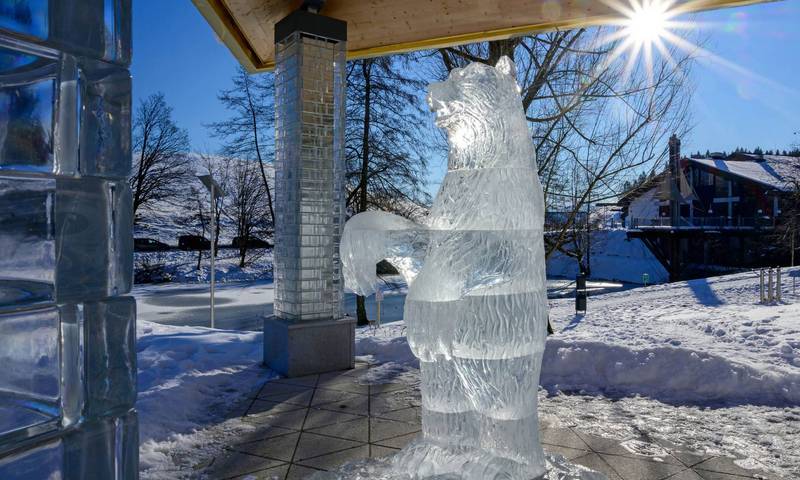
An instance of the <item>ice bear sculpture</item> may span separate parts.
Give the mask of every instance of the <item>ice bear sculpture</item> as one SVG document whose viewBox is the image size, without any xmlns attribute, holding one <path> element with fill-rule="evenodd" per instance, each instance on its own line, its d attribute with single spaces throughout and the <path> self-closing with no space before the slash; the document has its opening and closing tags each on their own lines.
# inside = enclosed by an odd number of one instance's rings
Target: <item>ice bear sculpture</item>
<svg viewBox="0 0 800 480">
<path fill-rule="evenodd" d="M 436 124 L 447 132 L 449 144 L 448 170 L 424 227 L 389 213 L 369 212 L 356 215 L 345 226 L 341 246 L 345 284 L 360 295 L 371 295 L 376 285 L 375 264 L 384 257 L 397 266 L 409 284 L 404 314 L 409 345 L 421 362 L 423 436 L 394 457 L 395 468 L 416 478 L 510 479 L 529 480 L 545 473 L 545 460 L 539 439 L 537 413 L 537 389 L 546 334 L 547 308 L 543 238 L 544 199 L 535 163 L 535 154 L 515 80 L 513 62 L 504 56 L 495 67 L 475 63 L 452 71 L 447 81 L 430 85 L 428 103 L 436 115 Z"/>
</svg>

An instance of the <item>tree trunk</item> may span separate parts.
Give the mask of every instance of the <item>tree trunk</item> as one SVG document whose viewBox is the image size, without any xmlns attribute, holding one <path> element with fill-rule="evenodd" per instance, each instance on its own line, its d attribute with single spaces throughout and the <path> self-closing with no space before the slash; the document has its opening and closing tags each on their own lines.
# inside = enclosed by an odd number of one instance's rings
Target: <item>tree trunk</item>
<svg viewBox="0 0 800 480">
<path fill-rule="evenodd" d="M 246 92 L 251 116 L 252 127 L 257 158 L 262 179 L 267 197 L 268 207 L 270 214 L 270 220 L 274 228 L 275 219 L 271 191 L 265 171 L 264 163 L 262 157 L 260 149 L 258 133 L 258 124 L 255 107 L 252 100 L 252 96 L 248 87 Z"/>
<path fill-rule="evenodd" d="M 370 74 L 371 60 L 362 60 L 362 71 L 365 84 L 364 93 L 364 114 L 362 144 L 362 161 L 359 185 L 360 190 L 359 193 L 358 212 L 364 212 L 367 208 L 367 186 L 369 170 L 369 152 L 370 128 L 371 98 L 371 85 Z M 369 322 L 366 311 L 365 304 L 365 298 L 362 296 L 357 296 L 357 325 L 367 325 Z"/>
</svg>

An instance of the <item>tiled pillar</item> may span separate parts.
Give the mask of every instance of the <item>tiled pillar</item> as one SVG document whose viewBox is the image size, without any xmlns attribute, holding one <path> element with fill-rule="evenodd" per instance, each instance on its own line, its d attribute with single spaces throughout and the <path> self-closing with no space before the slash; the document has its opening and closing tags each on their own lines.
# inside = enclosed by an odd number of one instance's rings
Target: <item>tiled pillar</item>
<svg viewBox="0 0 800 480">
<path fill-rule="evenodd" d="M 0 366 L 0 479 L 72 478 L 137 479 L 137 420 L 133 409 L 136 396 L 135 300 L 127 295 L 132 283 L 132 209 L 127 177 L 131 164 L 130 113 L 130 0 L 9 0 L 0 2 Z"/>
<path fill-rule="evenodd" d="M 339 242 L 344 221 L 344 152 L 346 23 L 299 9 L 275 25 L 276 58 L 275 79 L 276 111 L 276 191 L 275 292 L 274 315 L 265 321 L 265 364 L 286 375 L 295 376 L 353 367 L 354 319 L 342 319 L 342 279 L 339 256 Z"/>
</svg>

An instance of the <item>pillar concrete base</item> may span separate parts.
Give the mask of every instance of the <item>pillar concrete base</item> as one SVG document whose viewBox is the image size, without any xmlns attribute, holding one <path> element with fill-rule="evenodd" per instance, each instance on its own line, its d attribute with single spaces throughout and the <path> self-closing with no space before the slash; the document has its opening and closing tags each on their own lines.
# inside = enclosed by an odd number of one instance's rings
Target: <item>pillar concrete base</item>
<svg viewBox="0 0 800 480">
<path fill-rule="evenodd" d="M 296 321 L 280 319 L 269 315 L 264 322 L 264 364 L 284 376 L 294 377 L 354 368 L 356 318 L 346 317 L 336 320 L 308 321 Z"/>
</svg>

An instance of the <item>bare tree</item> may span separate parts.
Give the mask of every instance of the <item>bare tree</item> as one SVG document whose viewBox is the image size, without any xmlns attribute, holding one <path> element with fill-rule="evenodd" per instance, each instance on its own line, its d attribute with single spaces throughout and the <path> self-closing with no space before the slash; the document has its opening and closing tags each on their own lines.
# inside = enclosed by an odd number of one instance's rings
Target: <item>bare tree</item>
<svg viewBox="0 0 800 480">
<path fill-rule="evenodd" d="M 572 256 L 584 256 L 565 246 L 587 244 L 574 237 L 581 232 L 581 214 L 592 209 L 590 203 L 608 201 L 624 192 L 624 185 L 643 172 L 660 168 L 667 155 L 667 137 L 673 133 L 684 135 L 690 128 L 688 107 L 692 92 L 689 74 L 694 54 L 669 47 L 668 54 L 652 58 L 651 62 L 633 61 L 626 55 L 617 56 L 615 50 L 622 40 L 604 42 L 610 33 L 608 28 L 569 30 L 437 50 L 436 55 L 444 72 L 474 61 L 494 65 L 503 54 L 515 59 L 523 104 L 536 149 L 539 172 L 545 194 L 547 210 L 561 222 L 550 222 L 545 240 L 547 257 L 557 250 Z"/>
<path fill-rule="evenodd" d="M 229 184 L 230 172 L 230 162 L 225 159 L 211 155 L 207 153 L 200 153 L 200 166 L 202 170 L 208 172 L 220 186 L 225 186 Z M 209 194 L 206 189 L 203 189 L 209 204 L 209 216 L 214 222 L 214 246 L 215 252 L 218 248 L 222 226 L 222 222 L 224 199 L 222 192 L 216 192 L 214 205 L 210 205 Z"/>
<path fill-rule="evenodd" d="M 274 224 L 274 213 L 271 181 L 267 173 L 266 164 L 272 163 L 274 152 L 273 132 L 274 118 L 274 80 L 271 74 L 250 75 L 240 66 L 233 78 L 233 88 L 221 91 L 217 97 L 231 113 L 231 117 L 224 121 L 212 123 L 208 125 L 213 135 L 224 140 L 222 154 L 231 157 L 257 161 L 258 167 L 267 204 L 270 224 Z"/>
<path fill-rule="evenodd" d="M 244 267 L 256 260 L 259 255 L 250 249 L 250 241 L 260 232 L 266 231 L 270 219 L 268 208 L 265 201 L 266 190 L 259 173 L 257 164 L 252 161 L 237 159 L 227 159 L 228 165 L 228 173 L 226 185 L 225 214 L 233 223 L 235 227 L 236 236 L 239 240 L 237 245 L 239 260 L 239 267 Z"/>
<path fill-rule="evenodd" d="M 347 184 L 348 188 L 347 205 L 354 214 L 372 209 L 387 210 L 407 217 L 431 201 L 426 190 L 427 159 L 430 141 L 424 137 L 426 122 L 419 94 L 424 89 L 424 83 L 407 75 L 405 65 L 407 56 L 392 56 L 352 61 L 348 65 L 346 140 Z M 359 326 L 368 323 L 363 296 L 357 296 L 357 316 Z"/>
<path fill-rule="evenodd" d="M 176 217 L 174 221 L 186 233 L 201 236 L 205 238 L 211 233 L 212 219 L 215 226 L 215 231 L 213 249 L 218 249 L 219 241 L 223 228 L 223 199 L 218 193 L 212 206 L 208 189 L 198 180 L 193 176 L 181 198 L 183 211 L 189 214 Z M 228 162 L 223 158 L 206 153 L 199 153 L 195 161 L 198 171 L 210 173 L 220 185 L 226 185 L 228 176 Z M 204 250 L 198 249 L 196 269 L 200 269 Z"/>
<path fill-rule="evenodd" d="M 129 180 L 133 195 L 133 207 L 134 219 L 141 206 L 173 196 L 180 190 L 175 187 L 190 173 L 190 163 L 186 153 L 189 148 L 189 139 L 186 130 L 178 128 L 172 118 L 172 110 L 166 101 L 163 93 L 156 93 L 141 101 L 136 111 L 133 124 L 133 139 L 134 163 Z"/>
</svg>

